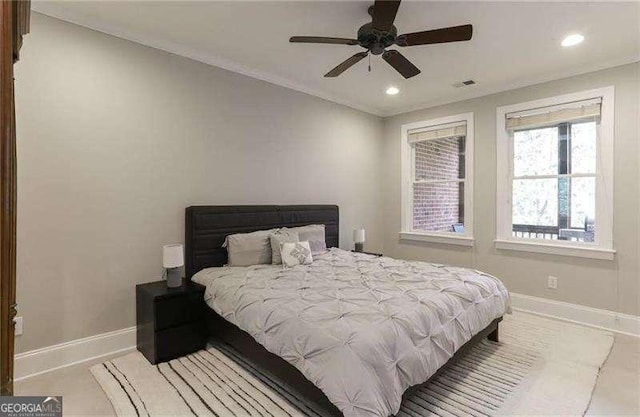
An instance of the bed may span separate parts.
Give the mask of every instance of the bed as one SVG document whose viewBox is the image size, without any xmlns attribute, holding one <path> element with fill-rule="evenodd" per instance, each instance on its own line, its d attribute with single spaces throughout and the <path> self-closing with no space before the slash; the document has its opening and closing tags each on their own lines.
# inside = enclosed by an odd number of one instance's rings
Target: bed
<svg viewBox="0 0 640 417">
<path fill-rule="evenodd" d="M 397 412 L 403 395 L 436 374 L 443 365 L 486 336 L 497 341 L 499 320 L 509 309 L 509 295 L 500 281 L 478 271 L 422 262 L 414 262 L 351 252 L 339 249 L 339 211 L 336 205 L 306 205 L 302 206 L 197 206 L 186 209 L 185 257 L 187 278 L 206 286 L 205 301 L 209 307 L 207 322 L 209 336 L 230 345 L 251 361 L 295 389 L 303 398 L 331 415 L 362 416 L 385 416 Z M 284 269 L 279 265 L 259 265 L 243 267 L 224 267 L 228 258 L 222 245 L 227 235 L 283 227 L 305 226 L 311 224 L 324 224 L 328 251 L 316 257 L 313 264 Z"/>
</svg>

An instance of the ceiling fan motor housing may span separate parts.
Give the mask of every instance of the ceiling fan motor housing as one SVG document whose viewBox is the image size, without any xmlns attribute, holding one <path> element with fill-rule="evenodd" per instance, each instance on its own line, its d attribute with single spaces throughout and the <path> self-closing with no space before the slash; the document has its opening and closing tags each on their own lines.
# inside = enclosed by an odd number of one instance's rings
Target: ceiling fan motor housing
<svg viewBox="0 0 640 417">
<path fill-rule="evenodd" d="M 391 30 L 387 31 L 380 31 L 373 28 L 372 23 L 367 23 L 359 28 L 357 38 L 360 46 L 369 50 L 373 55 L 381 55 L 387 47 L 392 45 L 395 43 L 397 36 L 397 30 L 395 26 L 392 26 Z"/>
</svg>

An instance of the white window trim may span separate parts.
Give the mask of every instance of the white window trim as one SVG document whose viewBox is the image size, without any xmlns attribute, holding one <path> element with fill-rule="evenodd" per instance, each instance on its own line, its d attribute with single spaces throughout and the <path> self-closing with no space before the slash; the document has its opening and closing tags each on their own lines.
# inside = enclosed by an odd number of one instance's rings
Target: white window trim
<svg viewBox="0 0 640 417">
<path fill-rule="evenodd" d="M 457 115 L 401 125 L 401 229 L 399 236 L 401 240 L 407 240 L 436 243 L 458 245 L 470 247 L 474 245 L 473 230 L 473 176 L 474 154 L 474 114 L 470 112 Z M 412 225 L 411 172 L 413 161 L 411 161 L 411 147 L 408 140 L 409 132 L 462 121 L 466 122 L 465 155 L 465 201 L 464 216 L 465 234 L 459 234 L 440 232 L 425 232 L 413 230 Z"/>
<path fill-rule="evenodd" d="M 577 246 L 575 242 L 553 241 L 555 243 L 544 243 L 539 240 L 529 239 L 514 239 L 508 240 L 495 240 L 494 242 L 497 249 L 538 253 L 569 256 L 606 260 L 614 260 L 615 250 L 599 248 L 592 245 L 590 247 L 582 246 Z"/>
<path fill-rule="evenodd" d="M 497 249 L 502 249 L 611 260 L 614 259 L 615 251 L 613 245 L 613 172 L 614 156 L 613 152 L 614 138 L 614 86 L 563 95 L 497 108 L 496 130 L 497 134 L 497 188 L 496 211 L 496 236 L 495 245 Z M 513 162 L 510 153 L 510 134 L 505 127 L 506 114 L 515 112 L 596 98 L 602 97 L 601 117 L 597 142 L 596 181 L 596 213 L 597 229 L 595 243 L 587 243 L 566 241 L 518 238 L 512 236 L 512 183 L 509 175 Z"/>
</svg>

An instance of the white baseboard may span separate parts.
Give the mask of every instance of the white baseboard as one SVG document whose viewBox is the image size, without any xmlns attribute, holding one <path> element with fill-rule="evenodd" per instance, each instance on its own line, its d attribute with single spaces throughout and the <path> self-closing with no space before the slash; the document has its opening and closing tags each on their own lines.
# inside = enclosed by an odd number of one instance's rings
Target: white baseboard
<svg viewBox="0 0 640 417">
<path fill-rule="evenodd" d="M 135 349 L 136 341 L 136 326 L 88 337 L 15 355 L 14 372 L 14 380 L 18 381 L 33 376 L 87 361 L 119 353 L 126 353 Z"/>
<path fill-rule="evenodd" d="M 631 315 L 569 303 L 526 295 L 517 293 L 511 293 L 512 305 L 515 310 L 522 311 L 539 315 L 576 323 L 607 330 L 636 337 L 640 337 L 640 316 Z"/>
<path fill-rule="evenodd" d="M 126 353 L 135 349 L 136 340 L 136 326 L 127 328 L 72 341 L 15 355 L 15 381 L 19 380 L 83 362 L 119 353 Z M 513 308 L 517 310 L 612 331 L 633 336 L 640 337 L 640 316 L 635 316 L 563 302 L 515 293 L 511 293 Z"/>
</svg>

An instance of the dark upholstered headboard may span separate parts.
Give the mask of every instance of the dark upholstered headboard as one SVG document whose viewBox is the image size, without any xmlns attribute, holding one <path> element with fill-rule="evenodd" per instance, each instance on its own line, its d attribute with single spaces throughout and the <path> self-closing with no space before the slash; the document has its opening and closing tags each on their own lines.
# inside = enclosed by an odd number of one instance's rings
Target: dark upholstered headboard
<svg viewBox="0 0 640 417">
<path fill-rule="evenodd" d="M 314 224 L 324 224 L 327 247 L 339 247 L 339 210 L 337 205 L 295 205 L 279 206 L 275 205 L 265 206 L 191 206 L 186 209 L 185 226 L 185 272 L 188 280 L 197 272 L 208 267 L 222 266 L 227 263 L 227 251 L 222 245 L 227 235 L 237 233 L 243 233 L 281 227 L 293 227 Z"/>
</svg>

